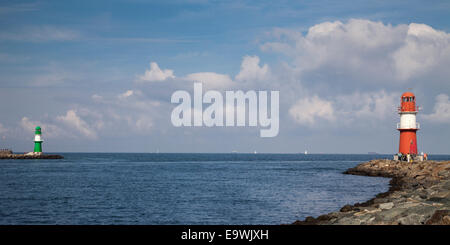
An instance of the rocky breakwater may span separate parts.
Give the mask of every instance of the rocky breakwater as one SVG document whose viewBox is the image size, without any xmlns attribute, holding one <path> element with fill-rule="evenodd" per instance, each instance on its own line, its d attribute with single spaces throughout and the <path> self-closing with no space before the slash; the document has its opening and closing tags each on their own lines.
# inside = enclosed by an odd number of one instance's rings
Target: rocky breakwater
<svg viewBox="0 0 450 245">
<path fill-rule="evenodd" d="M 2 150 L 4 151 L 0 151 L 0 159 L 61 159 L 64 157 L 60 155 L 54 155 L 38 153 L 33 153 L 33 152 L 22 154 L 14 154 L 12 151 L 8 150 Z"/>
<path fill-rule="evenodd" d="M 388 192 L 378 194 L 375 198 L 363 203 L 357 203 L 353 205 L 345 205 L 340 211 L 322 215 L 316 218 L 308 217 L 302 221 L 297 221 L 292 224 L 301 225 L 332 225 L 336 224 L 349 225 L 414 225 L 427 224 L 450 225 L 450 161 L 432 161 L 414 162 L 410 163 L 391 160 L 373 160 L 361 164 L 344 172 L 346 174 L 385 177 L 392 178 L 390 182 L 390 187 Z"/>
</svg>

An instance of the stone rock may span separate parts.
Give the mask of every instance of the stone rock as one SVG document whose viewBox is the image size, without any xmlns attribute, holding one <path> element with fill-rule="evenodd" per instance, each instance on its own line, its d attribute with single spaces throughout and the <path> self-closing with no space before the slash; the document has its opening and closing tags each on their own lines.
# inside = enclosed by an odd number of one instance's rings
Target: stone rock
<svg viewBox="0 0 450 245">
<path fill-rule="evenodd" d="M 359 225 L 361 224 L 361 220 L 357 219 L 358 218 L 349 217 L 345 217 L 341 219 L 340 219 L 337 224 L 346 225 Z"/>
<path fill-rule="evenodd" d="M 426 221 L 426 224 L 431 225 L 442 225 L 447 224 L 445 225 L 450 225 L 450 210 L 436 210 L 429 220 Z"/>
<path fill-rule="evenodd" d="M 413 213 L 405 217 L 398 219 L 398 223 L 402 225 L 418 225 L 423 224 L 425 220 L 425 217 L 426 216 Z"/>
<path fill-rule="evenodd" d="M 343 206 L 340 210 L 340 212 L 348 212 L 353 210 L 353 206 L 346 204 L 348 205 Z"/>
<path fill-rule="evenodd" d="M 443 219 L 443 223 L 441 224 L 446 225 L 450 225 L 450 216 L 444 216 Z"/>
<path fill-rule="evenodd" d="M 394 203 L 392 202 L 388 202 L 390 203 L 383 203 L 379 204 L 379 208 L 382 209 L 390 209 L 394 207 Z"/>
<path fill-rule="evenodd" d="M 346 205 L 340 209 L 340 212 L 336 212 L 326 215 L 322 215 L 317 218 L 309 217 L 302 221 L 296 221 L 295 224 L 335 224 L 348 225 L 371 224 L 382 225 L 399 224 L 403 225 L 418 224 L 445 224 L 450 225 L 450 161 L 436 162 L 438 161 L 407 162 L 378 159 L 362 163 L 353 168 L 348 169 L 344 174 L 360 175 L 365 176 L 378 176 L 391 178 L 389 191 L 377 195 L 373 198 L 365 202 L 352 205 Z"/>
<path fill-rule="evenodd" d="M 400 208 L 409 208 L 413 207 L 418 206 L 421 204 L 417 202 L 402 202 L 404 203 L 399 203 L 398 206 Z"/>
</svg>

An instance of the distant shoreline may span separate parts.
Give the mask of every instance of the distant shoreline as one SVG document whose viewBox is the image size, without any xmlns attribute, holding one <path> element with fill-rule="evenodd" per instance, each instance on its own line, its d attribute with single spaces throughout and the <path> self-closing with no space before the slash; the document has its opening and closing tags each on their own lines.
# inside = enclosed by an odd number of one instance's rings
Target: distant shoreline
<svg viewBox="0 0 450 245">
<path fill-rule="evenodd" d="M 408 163 L 390 160 L 371 160 L 371 161 L 360 164 L 353 168 L 348 169 L 344 174 L 367 176 L 386 177 L 391 178 L 389 190 L 363 203 L 357 203 L 353 205 L 346 205 L 341 208 L 339 212 L 334 212 L 322 215 L 315 218 L 311 216 L 302 221 L 298 220 L 292 224 L 297 225 L 398 225 L 416 225 L 427 224 L 450 225 L 450 161 L 430 161 Z"/>
</svg>

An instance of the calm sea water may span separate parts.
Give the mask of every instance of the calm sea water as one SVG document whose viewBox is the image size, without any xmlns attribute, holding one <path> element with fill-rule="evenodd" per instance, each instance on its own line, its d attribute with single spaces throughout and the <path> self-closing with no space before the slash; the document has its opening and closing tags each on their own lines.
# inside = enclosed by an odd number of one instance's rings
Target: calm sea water
<svg viewBox="0 0 450 245">
<path fill-rule="evenodd" d="M 368 200 L 378 193 L 387 191 L 389 179 L 346 175 L 340 174 L 345 170 L 361 162 L 377 158 L 390 158 L 390 155 L 337 155 L 265 154 L 191 154 L 79 153 L 63 153 L 65 160 L 0 160 L 0 224 L 274 224 L 289 223 L 307 216 L 315 216 L 337 210 L 344 205 Z M 437 158 L 449 159 L 448 155 Z"/>
</svg>

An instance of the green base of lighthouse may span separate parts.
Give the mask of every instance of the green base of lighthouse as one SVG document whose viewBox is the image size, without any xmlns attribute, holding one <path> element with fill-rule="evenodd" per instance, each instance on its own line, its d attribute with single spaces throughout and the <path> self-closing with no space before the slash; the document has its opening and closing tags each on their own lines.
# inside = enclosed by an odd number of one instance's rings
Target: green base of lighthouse
<svg viewBox="0 0 450 245">
<path fill-rule="evenodd" d="M 38 142 L 35 142 L 34 148 L 34 152 L 42 152 L 42 141 Z"/>
</svg>

